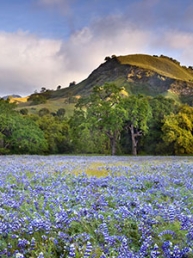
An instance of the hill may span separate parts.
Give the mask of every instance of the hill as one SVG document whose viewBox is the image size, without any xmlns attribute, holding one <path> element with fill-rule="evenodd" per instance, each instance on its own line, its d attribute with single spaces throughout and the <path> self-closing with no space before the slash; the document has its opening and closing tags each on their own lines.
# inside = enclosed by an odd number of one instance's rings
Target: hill
<svg viewBox="0 0 193 258">
<path fill-rule="evenodd" d="M 49 98 L 54 104 L 54 101 L 60 102 L 62 98 L 63 102 L 64 102 L 77 96 L 83 96 L 91 94 L 93 86 L 100 86 L 107 82 L 112 82 L 119 86 L 123 86 L 129 94 L 142 94 L 152 96 L 160 95 L 161 94 L 167 97 L 171 97 L 180 102 L 186 103 L 193 105 L 193 67 L 180 66 L 180 62 L 172 58 L 163 55 L 159 56 L 154 56 L 142 54 L 135 54 L 131 55 L 106 57 L 104 62 L 89 75 L 86 79 L 79 83 L 70 85 L 69 87 L 49 92 Z M 40 93 L 43 95 L 48 94 L 47 93 Z"/>
<path fill-rule="evenodd" d="M 106 57 L 104 63 L 102 64 L 89 75 L 88 78 L 77 84 L 61 90 L 53 92 L 52 97 L 65 97 L 79 95 L 89 95 L 93 87 L 102 85 L 106 82 L 112 82 L 119 86 L 124 86 L 129 94 L 137 94 L 139 93 L 152 96 L 160 94 L 172 96 L 183 102 L 191 102 L 193 99 L 193 68 L 189 67 L 181 66 L 179 62 L 169 57 L 161 55 L 160 57 L 141 54 L 134 54 L 134 55 Z"/>
</svg>

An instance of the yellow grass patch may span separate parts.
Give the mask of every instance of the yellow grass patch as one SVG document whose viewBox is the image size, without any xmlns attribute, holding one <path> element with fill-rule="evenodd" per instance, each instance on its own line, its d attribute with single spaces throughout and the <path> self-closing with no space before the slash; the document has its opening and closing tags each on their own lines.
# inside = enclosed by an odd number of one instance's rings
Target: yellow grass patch
<svg viewBox="0 0 193 258">
<path fill-rule="evenodd" d="M 11 97 L 10 99 L 10 103 L 14 103 L 15 101 L 16 104 L 23 103 L 27 102 L 27 101 L 29 97 L 30 96 L 26 96 L 26 97 L 17 98 Z"/>
<path fill-rule="evenodd" d="M 178 63 L 173 62 L 170 58 L 159 57 L 149 56 L 151 55 L 137 54 L 132 54 L 134 55 L 121 56 L 117 57 L 117 58 L 121 64 L 128 64 L 137 66 L 146 69 L 156 72 L 161 75 L 175 79 L 187 81 L 189 81 L 193 80 L 193 74 L 188 71 L 189 70 L 185 68 Z"/>
<path fill-rule="evenodd" d="M 87 176 L 104 177 L 108 176 L 109 174 L 108 168 L 107 170 L 105 167 L 105 163 L 99 162 L 94 162 L 90 164 L 88 164 L 85 168 L 84 167 L 81 171 L 76 169 L 74 171 L 75 175 L 77 175 L 84 172 Z"/>
</svg>

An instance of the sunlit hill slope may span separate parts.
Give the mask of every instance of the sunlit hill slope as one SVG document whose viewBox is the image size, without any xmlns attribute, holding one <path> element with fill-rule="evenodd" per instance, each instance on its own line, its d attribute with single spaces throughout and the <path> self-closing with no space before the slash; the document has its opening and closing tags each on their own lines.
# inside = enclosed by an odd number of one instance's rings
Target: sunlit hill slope
<svg viewBox="0 0 193 258">
<path fill-rule="evenodd" d="M 69 98 L 88 95 L 92 92 L 92 87 L 102 85 L 107 82 L 112 82 L 119 86 L 124 86 L 128 94 L 143 94 L 151 96 L 162 95 L 176 99 L 177 101 L 187 103 L 191 105 L 193 104 L 193 68 L 191 67 L 182 66 L 178 61 L 166 56 L 153 56 L 142 54 L 133 54 L 135 55 L 118 56 L 106 57 L 104 62 L 97 68 L 84 80 L 77 84 L 72 84 L 71 86 L 57 90 L 50 91 L 49 98 L 53 105 L 55 101 L 62 103 L 62 106 L 65 106 L 65 103 L 68 103 Z M 26 101 L 25 105 L 30 107 L 30 103 Z M 25 103 L 23 103 L 19 105 L 23 107 Z M 44 95 L 46 93 L 40 93 Z"/>
</svg>

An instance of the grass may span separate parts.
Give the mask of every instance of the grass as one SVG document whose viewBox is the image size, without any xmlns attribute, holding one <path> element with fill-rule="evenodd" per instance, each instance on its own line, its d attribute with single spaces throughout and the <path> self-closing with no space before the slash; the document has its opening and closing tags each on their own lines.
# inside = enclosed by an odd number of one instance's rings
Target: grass
<svg viewBox="0 0 193 258">
<path fill-rule="evenodd" d="M 17 104 L 26 103 L 28 99 L 28 96 L 23 97 L 19 98 L 13 97 L 8 98 L 10 99 L 10 103 L 14 103 L 15 102 Z"/>
<path fill-rule="evenodd" d="M 181 101 L 178 94 L 175 93 L 169 90 L 167 92 L 163 94 L 164 97 L 174 99 L 177 103 L 181 103 Z"/>
<path fill-rule="evenodd" d="M 169 59 L 170 58 L 161 57 L 157 57 L 148 55 L 140 54 L 136 54 L 132 55 L 122 56 L 117 57 L 118 61 L 122 64 L 128 64 L 137 66 L 156 72 L 161 75 L 178 80 L 189 81 L 193 80 L 193 74 L 183 67 Z"/>
<path fill-rule="evenodd" d="M 30 114 L 37 114 L 40 109 L 44 108 L 48 108 L 50 112 L 55 112 L 60 108 L 64 108 L 66 111 L 66 116 L 70 116 L 73 115 L 74 108 L 75 104 L 73 103 L 66 103 L 64 100 L 64 98 L 59 98 L 55 99 L 51 99 L 47 100 L 47 102 L 43 104 L 35 105 L 30 105 L 30 102 L 26 102 L 20 103 L 18 104 L 16 110 L 19 110 L 23 108 L 27 108 Z"/>
</svg>

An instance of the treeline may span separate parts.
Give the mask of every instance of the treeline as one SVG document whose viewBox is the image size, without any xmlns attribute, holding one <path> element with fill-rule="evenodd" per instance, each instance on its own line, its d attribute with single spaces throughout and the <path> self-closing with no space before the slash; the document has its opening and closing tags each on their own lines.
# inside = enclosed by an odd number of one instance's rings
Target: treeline
<svg viewBox="0 0 193 258">
<path fill-rule="evenodd" d="M 148 155 L 189 155 L 193 154 L 193 107 L 186 105 L 179 105 L 173 100 L 162 96 L 150 97 L 139 95 L 135 95 L 127 96 L 122 94 L 122 89 L 113 84 L 106 84 L 102 87 L 95 87 L 92 93 L 89 97 L 80 99 L 76 105 L 73 116 L 69 117 L 65 117 L 65 110 L 61 109 L 57 112 L 53 114 L 46 109 L 40 111 L 37 115 L 29 114 L 23 110 L 20 112 L 15 110 L 16 106 L 8 100 L 0 99 L 0 154 L 107 154 L 118 155 L 131 154 L 135 155 L 139 154 Z"/>
</svg>

